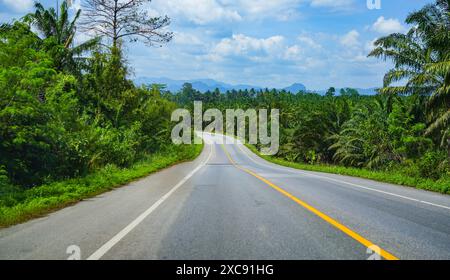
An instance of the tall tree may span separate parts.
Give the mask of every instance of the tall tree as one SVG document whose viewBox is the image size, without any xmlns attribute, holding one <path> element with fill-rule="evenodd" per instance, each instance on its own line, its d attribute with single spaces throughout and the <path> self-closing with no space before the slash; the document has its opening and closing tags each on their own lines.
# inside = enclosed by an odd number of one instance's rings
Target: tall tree
<svg viewBox="0 0 450 280">
<path fill-rule="evenodd" d="M 80 16 L 81 10 L 77 11 L 72 19 L 69 18 L 69 5 L 70 3 L 65 0 L 60 5 L 58 12 L 53 8 L 45 9 L 41 3 L 37 2 L 35 4 L 35 11 L 25 16 L 24 20 L 34 26 L 38 31 L 41 38 L 53 40 L 53 44 L 47 44 L 53 48 L 53 54 L 56 66 L 58 70 L 66 70 L 72 73 L 76 72 L 80 63 L 85 61 L 80 56 L 85 52 L 93 49 L 99 43 L 99 38 L 94 38 L 86 41 L 78 45 L 73 44 L 76 32 L 76 24 Z"/>
<path fill-rule="evenodd" d="M 427 5 L 420 10 L 410 14 L 405 21 L 413 26 L 407 34 L 392 34 L 379 39 L 375 42 L 376 48 L 368 55 L 385 59 L 391 59 L 394 63 L 394 68 L 385 75 L 384 82 L 384 87 L 380 92 L 386 94 L 404 94 L 423 95 L 428 97 L 428 111 L 430 119 L 427 134 L 439 134 L 442 146 L 448 145 L 450 156 L 450 0 L 436 0 L 435 3 Z M 406 81 L 405 85 L 399 86 L 393 84 L 400 81 Z"/>
<path fill-rule="evenodd" d="M 335 95 L 336 91 L 337 90 L 333 87 L 330 87 L 327 91 L 325 95 L 329 97 L 333 97 Z"/>
<path fill-rule="evenodd" d="M 166 16 L 162 17 L 151 17 L 142 7 L 151 2 L 151 0 L 83 0 L 82 5 L 84 12 L 83 26 L 88 30 L 107 37 L 111 39 L 113 47 L 117 47 L 120 39 L 128 39 L 133 42 L 140 40 L 149 45 L 161 44 L 169 42 L 173 36 L 172 32 L 167 31 L 166 28 L 170 23 L 170 19 Z"/>
</svg>

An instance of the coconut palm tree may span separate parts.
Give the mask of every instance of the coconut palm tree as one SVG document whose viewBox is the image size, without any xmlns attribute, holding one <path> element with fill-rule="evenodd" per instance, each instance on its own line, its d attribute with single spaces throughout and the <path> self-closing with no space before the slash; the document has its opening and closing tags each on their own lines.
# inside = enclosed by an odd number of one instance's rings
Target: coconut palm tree
<svg viewBox="0 0 450 280">
<path fill-rule="evenodd" d="M 441 145 L 448 145 L 450 153 L 450 33 L 450 0 L 437 0 L 432 4 L 428 4 L 418 11 L 411 13 L 407 18 L 405 22 L 413 26 L 406 34 L 395 33 L 379 39 L 375 43 L 376 48 L 368 55 L 375 57 L 392 60 L 395 67 L 384 76 L 384 86 L 379 93 L 391 95 L 404 94 L 425 95 L 428 99 L 426 111 L 429 117 L 429 124 L 426 134 L 440 135 Z M 399 86 L 394 83 L 406 81 L 404 85 Z"/>
<path fill-rule="evenodd" d="M 98 37 L 88 40 L 81 44 L 75 45 L 74 40 L 76 32 L 76 23 L 80 16 L 82 10 L 78 10 L 71 21 L 69 18 L 68 0 L 63 0 L 57 13 L 54 8 L 45 9 L 41 3 L 37 2 L 35 4 L 35 12 L 31 13 L 24 17 L 25 22 L 29 23 L 36 28 L 43 39 L 48 39 L 51 43 L 49 45 L 53 48 L 53 52 L 56 66 L 58 70 L 65 71 L 75 74 L 79 73 L 80 68 L 85 61 L 86 60 L 80 56 L 85 52 L 91 50 L 97 46 L 101 38 Z"/>
</svg>

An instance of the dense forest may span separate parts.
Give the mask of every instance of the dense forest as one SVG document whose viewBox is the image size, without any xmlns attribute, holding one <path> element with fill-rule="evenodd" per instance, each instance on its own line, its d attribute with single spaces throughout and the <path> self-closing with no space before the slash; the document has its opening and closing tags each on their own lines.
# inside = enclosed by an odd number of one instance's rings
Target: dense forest
<svg viewBox="0 0 450 280">
<path fill-rule="evenodd" d="M 233 108 L 247 109 L 252 108 L 280 109 L 280 150 L 276 157 L 289 161 L 313 164 L 331 164 L 375 170 L 392 171 L 399 171 L 407 176 L 449 181 L 450 172 L 450 1 L 441 0 L 410 14 L 406 21 L 412 28 L 405 34 L 394 34 L 378 39 L 370 56 L 392 61 L 394 66 L 385 76 L 384 83 L 377 96 L 363 96 L 353 89 L 343 89 L 338 92 L 332 88 L 323 96 L 317 94 L 302 92 L 295 94 L 283 91 L 271 90 L 250 90 L 230 91 L 223 93 L 217 91 L 202 93 L 194 90 L 190 84 L 185 84 L 180 93 L 166 93 L 166 97 L 183 106 L 191 107 L 194 100 L 203 101 L 204 110 L 211 108 L 218 108 L 222 110 Z"/>
<path fill-rule="evenodd" d="M 103 46 L 99 37 L 77 45 L 73 43 L 81 10 L 70 20 L 67 4 L 64 0 L 57 14 L 54 8 L 46 9 L 37 3 L 35 12 L 25 16 L 22 20 L 0 26 L 0 150 L 1 154 L 0 163 L 3 181 L 8 180 L 15 184 L 29 187 L 53 180 L 82 175 L 109 164 L 120 166 L 128 166 L 147 154 L 163 148 L 170 138 L 170 114 L 176 105 L 160 97 L 158 88 L 136 88 L 128 78 L 127 66 L 123 58 L 119 45 Z"/>
<path fill-rule="evenodd" d="M 118 180 L 104 177 L 104 173 L 112 173 L 146 160 L 157 154 L 161 155 L 153 165 L 161 168 L 168 164 L 191 158 L 198 148 L 171 145 L 170 137 L 171 127 L 170 116 L 176 105 L 162 97 L 157 87 L 136 87 L 129 78 L 130 74 L 122 51 L 125 37 L 109 38 L 107 33 L 83 42 L 75 40 L 82 27 L 81 20 L 89 29 L 89 22 L 96 24 L 94 16 L 83 19 L 81 10 L 74 12 L 69 9 L 67 0 L 62 2 L 60 7 L 44 8 L 38 1 L 35 5 L 35 11 L 18 20 L 0 24 L 0 214 L 4 219 L 8 207 L 31 201 L 37 196 L 43 196 L 42 205 L 62 203 L 76 199 L 74 184 L 64 184 L 54 187 L 52 183 L 74 178 L 81 178 L 101 171 L 102 187 L 129 180 L 131 175 Z M 159 38 L 149 36 L 146 30 L 163 30 L 170 22 L 167 17 L 149 18 L 135 13 L 145 1 L 133 1 L 133 5 L 119 7 L 118 20 L 130 26 L 142 26 L 141 35 L 148 42 L 165 42 L 171 39 L 171 32 L 161 31 Z M 75 188 L 85 187 L 82 195 L 98 191 L 83 183 Z M 71 191 L 72 195 L 55 201 L 50 200 Z M 90 1 L 93 8 L 101 8 L 94 1 Z M 111 30 L 118 36 L 117 30 Z M 33 188 L 41 191 L 32 192 Z M 137 40 L 131 36 L 130 41 Z M 40 185 L 48 185 L 46 189 Z"/>
</svg>

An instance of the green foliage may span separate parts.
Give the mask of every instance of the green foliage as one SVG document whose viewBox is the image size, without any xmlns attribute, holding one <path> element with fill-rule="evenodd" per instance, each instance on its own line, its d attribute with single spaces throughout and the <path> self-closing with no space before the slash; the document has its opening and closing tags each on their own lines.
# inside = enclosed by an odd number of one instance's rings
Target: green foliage
<svg viewBox="0 0 450 280">
<path fill-rule="evenodd" d="M 314 165 L 288 161 L 277 157 L 261 155 L 256 147 L 249 145 L 245 145 L 250 149 L 264 159 L 279 165 L 285 166 L 298 169 L 328 173 L 359 177 L 384 182 L 417 188 L 446 194 L 450 194 L 450 175 L 448 170 L 446 175 L 437 180 L 419 176 L 415 173 L 411 173 L 409 167 L 405 166 L 387 171 L 363 169 L 357 168 L 332 165 L 318 164 Z M 417 164 L 413 166 L 417 169 Z"/>
<path fill-rule="evenodd" d="M 4 166 L 0 166 L 0 197 L 5 197 L 14 191 L 14 187 L 11 184 L 9 180 L 7 171 L 6 171 Z"/>
<path fill-rule="evenodd" d="M 389 117 L 384 100 L 376 99 L 373 103 L 359 105 L 354 109 L 352 117 L 343 125 L 341 131 L 331 137 L 335 142 L 329 149 L 335 150 L 334 159 L 338 162 L 348 166 L 352 166 L 372 168 L 378 168 L 382 166 L 386 166 L 390 162 L 396 162 L 400 160 L 399 156 L 396 152 L 393 142 L 393 136 L 389 133 L 387 121 Z"/>
<path fill-rule="evenodd" d="M 422 156 L 418 162 L 418 167 L 419 175 L 426 178 L 431 178 L 437 180 L 446 174 L 447 174 L 450 169 L 448 165 L 447 156 L 445 152 L 439 151 L 429 151 Z"/>
<path fill-rule="evenodd" d="M 433 147 L 432 139 L 424 136 L 424 134 L 426 127 L 425 123 L 419 122 L 415 119 L 413 114 L 411 111 L 411 105 L 415 106 L 409 102 L 413 99 L 398 99 L 398 102 L 394 103 L 392 111 L 389 115 L 387 121 L 387 129 L 392 138 L 393 151 L 399 156 L 401 160 L 412 159 L 416 159 L 428 151 Z"/>
<path fill-rule="evenodd" d="M 185 146 L 171 146 L 166 149 L 147 157 L 128 168 L 120 168 L 114 165 L 110 164 L 84 177 L 77 178 L 51 183 L 26 190 L 14 189 L 10 188 L 7 194 L 0 195 L 0 227 L 4 227 L 25 221 L 31 218 L 40 216 L 55 210 L 120 186 L 178 162 L 191 160 L 198 156 L 202 150 L 203 145 L 195 145 Z M 4 190 L 3 187 L 0 182 L 0 190 Z M 0 181 L 2 176 L 0 172 Z"/>
<path fill-rule="evenodd" d="M 191 159 L 200 153 L 201 146 L 172 146 L 170 138 L 171 127 L 170 116 L 176 104 L 162 97 L 159 87 L 136 88 L 128 78 L 128 68 L 118 43 L 112 48 L 100 48 L 97 37 L 75 47 L 76 24 L 81 12 L 79 11 L 70 19 L 66 0 L 62 2 L 59 13 L 52 8 L 47 10 L 39 3 L 35 3 L 35 11 L 25 16 L 23 20 L 0 25 L 0 222 L 0 226 L 16 223 L 112 188 L 179 161 Z"/>
<path fill-rule="evenodd" d="M 32 25 L 39 31 L 39 35 L 43 38 L 45 49 L 50 54 L 53 59 L 55 68 L 60 71 L 64 71 L 79 76 L 86 60 L 81 55 L 86 52 L 95 49 L 100 42 L 100 38 L 93 38 L 74 47 L 74 41 L 76 30 L 76 24 L 81 14 L 81 10 L 78 10 L 71 21 L 69 18 L 69 11 L 67 1 L 63 0 L 59 9 L 59 13 L 53 8 L 46 9 L 38 2 L 35 3 L 35 12 L 29 14 L 24 17 L 24 21 Z"/>
<path fill-rule="evenodd" d="M 335 95 L 336 91 L 337 90 L 333 87 L 331 87 L 327 90 L 326 95 L 328 97 L 333 97 Z"/>
<path fill-rule="evenodd" d="M 450 149 L 449 133 L 450 129 L 450 0 L 437 0 L 432 4 L 428 4 L 421 9 L 410 14 L 405 22 L 412 26 L 407 34 L 392 34 L 379 39 L 375 42 L 376 48 L 368 55 L 376 57 L 393 60 L 394 67 L 384 76 L 384 87 L 379 92 L 389 95 L 420 95 L 427 96 L 427 104 L 426 108 L 428 112 L 427 127 L 426 133 L 438 139 L 441 145 Z M 395 83 L 407 81 L 400 86 Z"/>
<path fill-rule="evenodd" d="M 0 164 L 5 166 L 13 182 L 28 185 L 35 181 L 39 182 L 61 164 L 58 156 L 58 149 L 62 148 L 58 142 L 58 133 L 65 127 L 57 124 L 63 119 L 71 121 L 76 109 L 77 100 L 75 96 L 75 79 L 71 76 L 59 73 L 53 69 L 52 59 L 41 49 L 38 39 L 26 26 L 20 23 L 10 26 L 8 32 L 2 32 L 0 42 L 0 53 L 3 58 L 0 70 L 0 137 L 1 141 L 0 148 L 2 154 Z M 13 58 L 20 54 L 19 60 Z"/>
<path fill-rule="evenodd" d="M 39 2 L 35 6 L 36 10 L 25 17 L 23 22 L 19 21 L 1 26 L 0 41 L 0 154 L 0 164 L 7 173 L 8 179 L 12 184 L 27 188 L 46 183 L 78 176 L 84 176 L 111 164 L 121 167 L 128 167 L 145 157 L 171 145 L 170 136 L 171 126 L 170 115 L 176 105 L 162 97 L 158 88 L 136 88 L 128 78 L 128 68 L 119 45 L 112 48 L 91 48 L 96 46 L 96 39 L 77 46 L 72 45 L 80 10 L 70 20 L 67 6 L 67 2 L 63 1 L 58 15 L 53 8 L 46 10 Z M 77 63 L 82 53 L 87 50 L 91 51 L 82 64 Z M 34 34 L 30 25 L 39 32 Z"/>
<path fill-rule="evenodd" d="M 203 110 L 210 108 L 226 109 L 233 108 L 247 109 L 252 108 L 280 108 L 280 149 L 276 157 L 281 160 L 302 164 L 317 165 L 338 165 L 342 167 L 365 169 L 382 174 L 396 173 L 404 177 L 410 175 L 414 178 L 436 181 L 447 176 L 447 170 L 442 166 L 448 166 L 448 160 L 445 156 L 446 152 L 433 138 L 425 134 L 427 114 L 423 109 L 425 99 L 420 96 L 412 96 L 394 97 L 381 95 L 373 96 L 361 96 L 353 89 L 344 89 L 345 94 L 336 96 L 329 94 L 322 96 L 310 93 L 292 94 L 281 91 L 271 90 L 229 91 L 213 97 L 211 92 L 200 94 L 187 85 L 182 91 L 171 96 L 172 100 L 190 109 L 194 100 L 203 100 Z M 442 156 L 429 158 L 430 164 L 423 165 L 427 153 L 438 154 Z M 408 185 L 415 185 L 410 181 Z"/>
</svg>

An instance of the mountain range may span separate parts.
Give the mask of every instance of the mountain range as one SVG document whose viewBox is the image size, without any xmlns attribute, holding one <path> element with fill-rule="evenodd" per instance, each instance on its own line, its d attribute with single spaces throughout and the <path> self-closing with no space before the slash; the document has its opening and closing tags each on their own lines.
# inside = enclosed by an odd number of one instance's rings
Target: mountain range
<svg viewBox="0 0 450 280">
<path fill-rule="evenodd" d="M 172 92 L 180 91 L 184 83 L 192 83 L 193 88 L 201 92 L 214 91 L 216 88 L 223 92 L 230 90 L 248 90 L 253 89 L 257 90 L 264 89 L 264 87 L 242 84 L 234 85 L 210 79 L 177 80 L 161 77 L 163 78 L 137 77 L 134 81 L 137 86 L 148 84 L 162 84 L 166 85 L 166 89 Z M 280 88 L 280 90 L 285 90 L 292 93 L 297 93 L 301 91 L 308 92 L 315 92 L 321 94 L 325 94 L 326 89 L 322 90 L 312 90 L 308 89 L 301 83 L 296 83 L 284 88 Z M 365 95 L 372 95 L 376 94 L 376 88 L 356 88 L 360 94 Z M 336 92 L 339 94 L 340 88 L 336 88 Z"/>
</svg>

